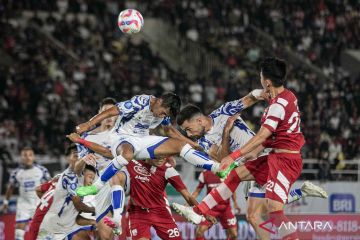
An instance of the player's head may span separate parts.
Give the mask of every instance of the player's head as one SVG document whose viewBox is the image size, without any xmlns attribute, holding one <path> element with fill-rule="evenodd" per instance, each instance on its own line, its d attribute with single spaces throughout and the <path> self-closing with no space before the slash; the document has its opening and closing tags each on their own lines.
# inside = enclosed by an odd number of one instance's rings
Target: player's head
<svg viewBox="0 0 360 240">
<path fill-rule="evenodd" d="M 66 148 L 65 152 L 66 158 L 68 163 L 71 168 L 74 168 L 75 164 L 78 159 L 78 153 L 76 144 L 72 143 Z"/>
<path fill-rule="evenodd" d="M 21 156 L 21 162 L 24 166 L 29 167 L 31 167 L 33 164 L 35 160 L 35 155 L 33 149 L 30 147 L 23 147 L 21 150 L 20 154 Z"/>
<path fill-rule="evenodd" d="M 106 97 L 108 98 L 104 98 L 99 104 L 99 113 L 103 112 L 112 107 L 116 104 L 116 100 L 114 98 Z M 115 117 L 108 118 L 102 121 L 101 124 L 104 127 L 108 129 L 112 128 L 116 122 L 117 116 L 113 116 Z"/>
<path fill-rule="evenodd" d="M 271 87 L 275 87 L 275 88 L 283 86 L 285 84 L 286 70 L 286 65 L 285 61 L 282 60 L 277 58 L 265 58 L 260 64 L 260 73 L 261 83 L 263 87 L 266 91 L 269 91 Z"/>
<path fill-rule="evenodd" d="M 180 97 L 173 93 L 166 93 L 161 96 L 162 97 L 157 98 L 152 109 L 153 114 L 155 117 L 159 117 L 161 118 L 165 117 L 170 116 L 176 117 L 180 109 L 181 104 L 181 100 Z"/>
<path fill-rule="evenodd" d="M 96 175 L 96 171 L 94 167 L 90 165 L 85 165 L 84 172 L 83 170 L 84 180 L 84 186 L 88 186 L 92 184 L 94 180 Z"/>
<path fill-rule="evenodd" d="M 200 138 L 205 135 L 206 131 L 205 132 L 206 117 L 197 106 L 193 105 L 187 105 L 180 111 L 177 117 L 177 123 L 186 134 L 188 137 L 193 138 Z"/>
</svg>

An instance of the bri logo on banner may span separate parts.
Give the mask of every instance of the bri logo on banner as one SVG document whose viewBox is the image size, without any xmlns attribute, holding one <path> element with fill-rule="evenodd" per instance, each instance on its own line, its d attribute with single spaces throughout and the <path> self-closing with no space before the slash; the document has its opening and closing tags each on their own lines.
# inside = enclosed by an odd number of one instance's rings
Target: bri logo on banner
<svg viewBox="0 0 360 240">
<path fill-rule="evenodd" d="M 355 204 L 355 198 L 353 194 L 342 194 L 338 193 L 336 194 L 331 194 L 329 199 L 330 203 L 330 211 L 331 213 L 346 212 L 355 212 L 356 207 Z"/>
</svg>

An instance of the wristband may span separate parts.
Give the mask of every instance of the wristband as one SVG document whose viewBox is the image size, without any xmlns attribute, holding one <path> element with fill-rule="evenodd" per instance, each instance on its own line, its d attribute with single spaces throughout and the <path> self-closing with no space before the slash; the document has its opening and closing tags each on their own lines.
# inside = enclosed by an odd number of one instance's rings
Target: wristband
<svg viewBox="0 0 360 240">
<path fill-rule="evenodd" d="M 81 139 L 77 142 L 80 144 L 84 146 L 85 147 L 89 148 L 91 143 L 91 142 L 88 141 L 84 139 Z"/>
<path fill-rule="evenodd" d="M 3 205 L 8 205 L 9 203 L 10 202 L 6 199 L 3 200 Z"/>
<path fill-rule="evenodd" d="M 232 152 L 229 156 L 234 160 L 238 159 L 242 154 L 240 150 L 235 150 L 237 151 Z"/>
</svg>

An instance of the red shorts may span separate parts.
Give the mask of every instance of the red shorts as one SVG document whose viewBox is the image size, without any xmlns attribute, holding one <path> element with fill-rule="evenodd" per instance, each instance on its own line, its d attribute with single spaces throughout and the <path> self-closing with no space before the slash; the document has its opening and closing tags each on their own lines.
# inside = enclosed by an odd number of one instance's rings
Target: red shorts
<svg viewBox="0 0 360 240">
<path fill-rule="evenodd" d="M 254 177 L 256 182 L 261 185 L 264 185 L 266 182 L 266 187 L 265 198 L 281 202 L 282 203 L 286 203 L 288 196 L 289 191 L 292 185 L 297 179 L 300 175 L 302 170 L 302 161 L 301 154 L 279 153 L 270 153 L 269 155 L 260 157 L 255 160 L 246 162 L 245 166 Z"/>
<path fill-rule="evenodd" d="M 216 218 L 221 224 L 223 228 L 223 229 L 236 228 L 237 226 L 237 220 L 235 216 L 232 211 L 230 204 L 229 204 L 227 208 L 225 210 L 221 211 L 216 211 L 210 210 L 207 214 Z M 205 220 L 200 223 L 200 225 L 211 227 L 212 225 L 211 223 Z"/>
<path fill-rule="evenodd" d="M 129 229 L 132 239 L 134 240 L 142 238 L 146 238 L 151 239 L 151 235 L 150 228 L 153 227 L 156 231 L 157 235 L 162 239 L 168 239 L 181 240 L 180 232 L 171 214 L 167 208 L 152 210 L 145 210 L 137 207 L 129 209 Z"/>
</svg>

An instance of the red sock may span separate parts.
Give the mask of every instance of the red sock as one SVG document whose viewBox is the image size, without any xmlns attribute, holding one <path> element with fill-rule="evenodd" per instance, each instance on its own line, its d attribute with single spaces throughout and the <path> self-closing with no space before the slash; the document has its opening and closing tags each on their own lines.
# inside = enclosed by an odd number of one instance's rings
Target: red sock
<svg viewBox="0 0 360 240">
<path fill-rule="evenodd" d="M 287 240 L 298 239 L 298 236 L 296 230 L 289 225 L 285 226 L 286 224 L 290 222 L 289 220 L 284 214 L 283 210 L 279 210 L 279 211 L 270 212 L 269 214 L 270 220 L 271 218 L 274 225 L 275 225 L 278 230 L 280 237 L 282 237 L 282 239 Z M 281 229 L 278 228 L 282 225 Z"/>
<path fill-rule="evenodd" d="M 220 184 L 217 188 L 213 189 L 202 201 L 198 206 L 194 208 L 194 211 L 199 214 L 204 215 L 211 209 L 219 203 L 230 198 L 234 192 L 235 192 L 241 181 L 241 180 L 237 173 L 235 169 L 231 171 L 229 175 L 224 182 Z"/>
</svg>

